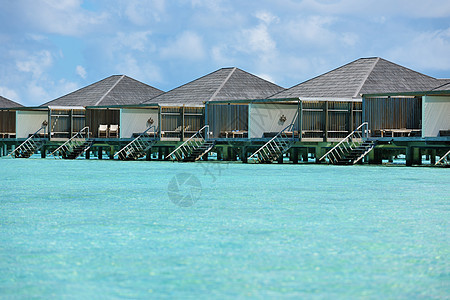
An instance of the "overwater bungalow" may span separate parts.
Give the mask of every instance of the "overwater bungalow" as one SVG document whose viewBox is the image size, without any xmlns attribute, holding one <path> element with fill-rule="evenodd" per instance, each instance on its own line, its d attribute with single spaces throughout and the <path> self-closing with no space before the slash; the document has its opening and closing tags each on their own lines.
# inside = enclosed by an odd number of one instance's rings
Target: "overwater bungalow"
<svg viewBox="0 0 450 300">
<path fill-rule="evenodd" d="M 1 96 L 0 97 L 0 139 L 16 138 L 16 109 L 23 107 L 22 105 L 18 103 Z"/>
<path fill-rule="evenodd" d="M 70 132 L 75 133 L 85 126 L 89 127 L 90 132 L 93 137 L 104 138 L 117 138 L 127 135 L 130 130 L 134 130 L 134 128 L 125 128 L 124 134 L 120 134 L 121 128 L 121 108 L 126 107 L 131 110 L 128 110 L 125 118 L 128 120 L 131 113 L 135 112 L 137 118 L 142 118 L 142 111 L 132 111 L 132 107 L 151 97 L 159 96 L 163 91 L 143 83 L 124 75 L 114 75 L 73 92 L 43 104 L 42 107 L 58 107 L 59 112 L 65 107 L 72 107 L 83 108 L 74 114 L 80 122 L 80 126 L 68 121 L 71 114 L 56 112 L 56 109 L 51 109 L 49 124 L 51 124 L 49 131 L 55 130 L 61 132 L 60 127 L 63 127 L 65 132 L 69 133 L 68 124 L 71 123 L 77 127 Z M 106 127 L 106 132 L 98 129 Z M 154 115 L 152 112 L 147 119 Z M 124 124 L 130 124 L 126 120 Z"/>
<path fill-rule="evenodd" d="M 45 158 L 45 153 L 59 147 L 63 143 L 73 139 L 88 138 L 109 139 L 119 141 L 120 137 L 126 135 L 131 131 L 141 131 L 146 122 L 155 119 L 158 123 L 158 108 L 148 104 L 147 108 L 144 125 L 138 125 L 129 121 L 131 115 L 136 114 L 136 120 L 140 120 L 146 107 L 139 107 L 139 111 L 132 108 L 141 102 L 162 93 L 162 91 L 124 75 L 114 75 L 51 101 L 45 103 L 38 107 L 23 107 L 17 110 L 16 117 L 17 139 L 11 149 L 22 143 L 24 148 L 30 149 L 17 157 L 27 157 L 42 148 L 41 154 Z M 114 153 L 115 147 L 120 147 L 120 143 L 106 146 L 110 148 L 110 153 Z M 123 115 L 125 127 L 121 134 L 121 115 Z M 84 151 L 94 145 L 92 139 L 85 147 Z M 128 138 L 132 138 L 132 132 Z M 123 109 L 127 111 L 122 113 Z"/>
<path fill-rule="evenodd" d="M 431 164 L 436 164 L 436 158 L 443 158 L 449 155 L 450 145 L 450 80 L 439 80 L 439 85 L 432 89 L 422 91 L 363 94 L 363 119 L 367 124 L 368 129 L 367 140 L 377 144 L 373 151 L 369 156 L 369 162 L 374 163 L 380 163 L 384 160 L 391 160 L 399 154 L 405 155 L 407 165 L 420 165 L 424 155 L 428 157 Z"/>
<path fill-rule="evenodd" d="M 228 144 L 235 140 L 242 143 L 243 136 L 232 134 L 246 127 L 249 133 L 246 147 L 252 148 L 263 140 L 270 141 L 278 134 L 293 138 L 287 145 L 278 145 L 275 139 L 265 147 L 276 148 L 275 152 L 267 155 L 266 161 L 271 161 L 280 157 L 285 152 L 289 151 L 289 155 L 295 163 L 298 159 L 298 152 L 302 153 L 303 159 L 307 160 L 308 153 L 312 154 L 316 160 L 320 160 L 328 149 L 345 138 L 355 130 L 360 134 L 364 131 L 373 129 L 362 128 L 363 120 L 363 94 L 385 92 L 402 92 L 432 89 L 443 82 L 441 80 L 422 74 L 380 58 L 375 57 L 359 59 L 343 66 L 273 95 L 265 99 L 212 102 L 206 103 L 207 121 L 215 138 L 220 140 L 224 138 L 228 139 Z M 396 121 L 401 117 L 400 111 L 395 109 L 393 114 Z M 373 114 L 382 120 L 381 110 Z"/>
<path fill-rule="evenodd" d="M 267 97 L 283 90 L 284 88 L 240 69 L 234 67 L 220 69 L 144 102 L 142 104 L 158 104 L 161 108 L 161 141 L 168 141 L 173 140 L 178 141 L 188 139 L 205 125 L 205 103 L 218 102 L 225 100 L 250 99 Z M 247 128 L 241 128 L 243 132 Z"/>
</svg>

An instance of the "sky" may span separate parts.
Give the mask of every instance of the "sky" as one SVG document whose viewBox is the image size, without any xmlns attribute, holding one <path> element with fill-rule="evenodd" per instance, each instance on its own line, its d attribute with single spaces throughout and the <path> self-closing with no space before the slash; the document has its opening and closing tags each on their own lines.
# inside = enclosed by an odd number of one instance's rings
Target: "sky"
<svg viewBox="0 0 450 300">
<path fill-rule="evenodd" d="M 287 88 L 295 85 L 362 57 L 380 57 L 436 78 L 450 78 L 450 1 L 444 0 L 203 0 L 0 0 L 0 95 L 27 106 L 39 105 L 112 75 L 123 74 L 165 91 L 175 88 L 223 67 L 237 67 Z"/>
</svg>

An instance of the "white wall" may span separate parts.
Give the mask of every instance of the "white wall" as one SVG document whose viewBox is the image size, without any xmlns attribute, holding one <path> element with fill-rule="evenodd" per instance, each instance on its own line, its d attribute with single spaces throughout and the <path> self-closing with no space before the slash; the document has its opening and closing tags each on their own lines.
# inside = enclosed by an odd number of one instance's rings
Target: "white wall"
<svg viewBox="0 0 450 300">
<path fill-rule="evenodd" d="M 423 96 L 422 121 L 422 137 L 435 137 L 439 135 L 439 130 L 450 130 L 450 96 Z"/>
<path fill-rule="evenodd" d="M 134 109 L 122 108 L 120 111 L 120 138 L 128 138 L 132 137 L 133 133 L 140 133 L 144 131 L 148 128 L 147 121 L 150 117 L 154 121 L 153 125 L 158 128 L 158 108 L 144 109 Z"/>
<path fill-rule="evenodd" d="M 262 138 L 265 131 L 266 132 L 279 132 L 291 123 L 296 113 L 298 108 L 298 104 L 276 104 L 250 103 L 249 106 L 249 138 Z M 283 114 L 286 118 L 286 122 L 280 122 L 280 118 Z"/>
<path fill-rule="evenodd" d="M 48 122 L 48 111 L 16 111 L 16 138 L 28 138 L 29 134 L 33 134 L 41 127 L 44 120 Z M 48 134 L 48 127 L 46 131 Z"/>
</svg>

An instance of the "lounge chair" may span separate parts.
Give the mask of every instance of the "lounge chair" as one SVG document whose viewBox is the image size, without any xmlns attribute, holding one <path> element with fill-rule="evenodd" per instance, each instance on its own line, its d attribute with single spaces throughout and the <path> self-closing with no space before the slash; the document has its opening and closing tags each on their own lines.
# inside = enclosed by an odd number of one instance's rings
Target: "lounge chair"
<svg viewBox="0 0 450 300">
<path fill-rule="evenodd" d="M 114 137 L 118 138 L 119 132 L 119 125 L 115 124 L 111 124 L 113 125 L 110 125 L 109 132 L 109 137 Z"/>
<path fill-rule="evenodd" d="M 98 132 L 98 137 L 101 138 L 102 136 L 106 138 L 108 133 L 108 126 L 106 125 L 99 125 Z"/>
</svg>

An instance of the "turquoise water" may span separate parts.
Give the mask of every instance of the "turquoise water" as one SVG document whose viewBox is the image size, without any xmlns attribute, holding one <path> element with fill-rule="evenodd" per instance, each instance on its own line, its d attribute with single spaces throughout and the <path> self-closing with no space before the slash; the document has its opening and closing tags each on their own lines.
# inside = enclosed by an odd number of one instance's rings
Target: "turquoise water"
<svg viewBox="0 0 450 300">
<path fill-rule="evenodd" d="M 216 298 L 220 299 L 251 298 L 450 298 L 449 221 L 449 205 L 450 169 L 367 166 L 340 167 L 320 165 L 256 165 L 212 163 L 131 162 L 87 160 L 68 161 L 48 159 L 0 159 L 0 298 Z"/>
</svg>

